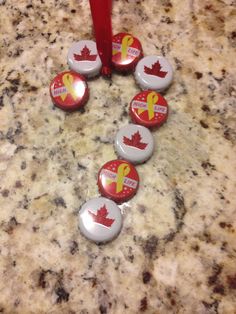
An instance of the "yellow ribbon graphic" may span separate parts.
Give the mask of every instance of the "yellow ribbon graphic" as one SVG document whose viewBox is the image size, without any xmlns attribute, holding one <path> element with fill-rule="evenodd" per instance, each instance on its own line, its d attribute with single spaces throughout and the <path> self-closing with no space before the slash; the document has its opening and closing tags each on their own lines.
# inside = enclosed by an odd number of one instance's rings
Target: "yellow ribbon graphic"
<svg viewBox="0 0 236 314">
<path fill-rule="evenodd" d="M 121 60 L 125 60 L 127 56 L 128 50 L 129 47 L 133 44 L 134 40 L 132 36 L 131 35 L 127 35 L 123 37 L 121 45 Z M 118 53 L 120 51 L 116 50 L 113 50 L 112 53 L 114 55 Z"/>
<path fill-rule="evenodd" d="M 125 176 L 129 174 L 130 170 L 131 170 L 128 164 L 124 163 L 123 163 L 119 165 L 117 172 L 117 176 L 115 180 L 109 179 L 106 180 L 107 184 L 112 184 L 110 183 L 116 182 L 116 193 L 118 193 L 122 191 L 123 189 L 123 185 Z"/>
<path fill-rule="evenodd" d="M 148 117 L 150 121 L 154 116 L 154 106 L 158 100 L 158 96 L 157 93 L 153 92 L 150 92 L 147 97 L 147 103 Z M 140 114 L 146 110 L 147 109 L 143 109 L 141 108 L 139 109 L 138 110 L 138 114 Z"/>
<path fill-rule="evenodd" d="M 73 82 L 74 80 L 72 75 L 68 73 L 67 73 L 63 75 L 62 79 L 63 83 L 67 90 L 67 92 L 60 95 L 61 99 L 64 101 L 68 94 L 68 93 L 71 94 L 72 97 L 75 101 L 77 98 L 77 96 L 76 91 L 73 86 Z"/>
</svg>

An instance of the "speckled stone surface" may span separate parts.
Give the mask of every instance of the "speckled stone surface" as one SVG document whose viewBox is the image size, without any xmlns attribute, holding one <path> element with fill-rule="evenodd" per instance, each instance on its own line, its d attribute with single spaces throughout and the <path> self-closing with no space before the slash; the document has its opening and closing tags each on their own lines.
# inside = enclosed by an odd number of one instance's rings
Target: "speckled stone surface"
<svg viewBox="0 0 236 314">
<path fill-rule="evenodd" d="M 166 94 L 170 109 L 169 121 L 154 133 L 156 147 L 153 157 L 145 164 L 137 167 L 141 180 L 139 192 L 131 201 L 122 205 L 124 227 L 118 238 L 109 244 L 99 246 L 88 241 L 78 232 L 78 210 L 87 199 L 98 196 L 96 177 L 100 166 L 114 157 L 113 140 L 118 129 L 128 123 L 128 103 L 139 90 L 132 76 L 113 75 L 111 82 L 100 78 L 89 82 L 90 99 L 84 110 L 69 114 L 54 108 L 49 97 L 48 85 L 55 74 L 67 68 L 66 61 L 67 51 L 73 41 L 93 38 L 89 6 L 87 0 L 46 1 L 0 0 L 0 58 L 0 175 L 0 313 L 94 314 L 99 313 L 170 313 L 205 314 L 209 313 L 236 314 L 236 255 L 235 222 L 236 212 L 235 175 L 236 109 L 235 92 L 236 4 L 235 0 L 187 0 L 113 1 L 113 32 L 127 31 L 138 37 L 142 43 L 145 54 L 163 54 L 169 59 L 175 70 L 174 83 Z"/>
</svg>

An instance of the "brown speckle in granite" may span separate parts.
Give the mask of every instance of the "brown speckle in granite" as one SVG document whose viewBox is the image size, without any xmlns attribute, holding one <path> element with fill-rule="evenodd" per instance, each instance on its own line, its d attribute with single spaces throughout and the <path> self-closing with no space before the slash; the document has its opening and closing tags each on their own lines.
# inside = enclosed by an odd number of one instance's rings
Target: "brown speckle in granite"
<svg viewBox="0 0 236 314">
<path fill-rule="evenodd" d="M 109 140 L 103 139 L 99 136 L 96 136 L 93 140 L 96 142 L 98 142 L 102 144 L 111 144 L 111 141 Z"/>
<path fill-rule="evenodd" d="M 134 257 L 135 259 L 133 252 L 133 250 L 131 246 L 128 247 L 128 251 L 127 258 L 129 262 L 130 260 L 130 263 L 133 263 L 134 261 Z"/>
<path fill-rule="evenodd" d="M 137 208 L 140 213 L 142 214 L 146 212 L 146 207 L 142 204 L 138 204 Z"/>
<path fill-rule="evenodd" d="M 87 167 L 78 162 L 77 165 L 78 170 L 86 170 L 87 168 Z"/>
<path fill-rule="evenodd" d="M 232 275 L 234 276 L 227 276 L 227 281 L 229 289 L 234 289 L 235 291 L 236 287 L 236 274 Z"/>
<path fill-rule="evenodd" d="M 214 293 L 224 295 L 225 293 L 225 289 L 223 285 L 221 284 L 216 284 L 218 285 L 214 286 L 213 291 Z"/>
<path fill-rule="evenodd" d="M 213 5 L 209 4 L 208 6 L 207 4 L 204 8 L 207 10 L 212 10 L 213 9 Z"/>
<path fill-rule="evenodd" d="M 167 234 L 164 239 L 166 243 L 173 241 L 177 233 L 178 232 L 171 232 Z"/>
<path fill-rule="evenodd" d="M 181 60 L 175 57 L 174 59 L 176 66 L 176 70 L 181 70 L 182 68 L 182 64 Z"/>
<path fill-rule="evenodd" d="M 171 24 L 174 22 L 169 18 L 171 17 L 166 16 L 162 16 L 161 21 L 162 23 Z"/>
<path fill-rule="evenodd" d="M 73 256 L 78 250 L 78 243 L 76 241 L 72 241 L 71 245 L 70 246 L 70 252 Z"/>
<path fill-rule="evenodd" d="M 89 278 L 84 277 L 83 280 L 88 281 L 92 282 L 91 283 L 91 287 L 94 288 L 97 286 L 97 278 L 95 277 L 87 277 Z"/>
<path fill-rule="evenodd" d="M 20 180 L 17 180 L 15 183 L 15 188 L 22 188 L 22 184 Z"/>
<path fill-rule="evenodd" d="M 205 162 L 204 160 L 201 164 L 202 167 L 205 171 L 207 175 L 210 175 L 210 172 L 214 170 L 216 170 L 216 169 L 215 165 L 211 164 L 207 159 Z"/>
<path fill-rule="evenodd" d="M 230 141 L 232 140 L 232 133 L 233 131 L 228 128 L 224 131 L 224 138 Z"/>
<path fill-rule="evenodd" d="M 26 168 L 26 161 L 22 161 L 21 166 L 20 165 L 21 170 L 25 170 Z"/>
<path fill-rule="evenodd" d="M 19 34 L 21 33 L 17 34 L 18 35 L 14 38 L 17 40 L 24 38 L 25 38 L 25 35 L 23 34 Z"/>
<path fill-rule="evenodd" d="M 151 258 L 152 258 L 152 257 L 156 252 L 158 244 L 158 238 L 154 235 L 153 235 L 149 237 L 144 241 L 143 248 L 144 253 Z"/>
<path fill-rule="evenodd" d="M 5 226 L 4 231 L 10 235 L 13 234 L 14 230 L 19 224 L 15 217 L 11 217 L 11 218 L 7 224 Z"/>
<path fill-rule="evenodd" d="M 63 287 L 59 287 L 57 288 L 56 288 L 55 292 L 57 296 L 57 300 L 56 301 L 57 303 L 68 302 L 69 298 L 69 294 Z"/>
<path fill-rule="evenodd" d="M 38 200 L 48 195 L 48 193 L 44 193 L 40 195 L 39 195 L 34 198 L 34 200 Z"/>
<path fill-rule="evenodd" d="M 33 232 L 37 232 L 39 229 L 39 227 L 35 226 L 32 227 Z"/>
<path fill-rule="evenodd" d="M 143 283 L 146 284 L 150 282 L 152 276 L 150 272 L 148 271 L 143 271 L 142 276 Z"/>
<path fill-rule="evenodd" d="M 236 31 L 234 31 L 231 33 L 231 36 L 234 40 L 236 37 Z"/>
<path fill-rule="evenodd" d="M 18 145 L 15 151 L 15 153 L 17 153 L 22 150 L 26 148 L 26 147 L 22 145 Z"/>
<path fill-rule="evenodd" d="M 169 300 L 171 301 L 171 305 L 174 306 L 176 305 L 176 301 L 173 299 Z"/>
<path fill-rule="evenodd" d="M 56 239 L 52 239 L 51 242 L 52 243 L 56 245 L 61 248 L 61 246 L 58 240 Z"/>
<path fill-rule="evenodd" d="M 184 198 L 180 191 L 176 188 L 174 193 L 175 201 L 175 205 L 173 208 L 174 215 L 177 223 L 177 232 L 179 232 L 183 224 L 183 219 L 186 213 L 186 209 L 185 205 Z"/>
<path fill-rule="evenodd" d="M 199 250 L 199 245 L 195 244 L 197 245 L 193 245 L 192 248 L 195 252 L 198 252 Z"/>
<path fill-rule="evenodd" d="M 195 72 L 195 74 L 194 72 L 195 76 L 198 80 L 202 78 L 203 74 L 200 72 Z"/>
<path fill-rule="evenodd" d="M 106 306 L 102 305 L 100 305 L 99 308 L 99 312 L 102 314 L 106 314 L 107 313 L 107 309 Z"/>
<path fill-rule="evenodd" d="M 146 296 L 140 300 L 140 304 L 139 309 L 141 312 L 145 312 L 147 310 L 148 306 L 147 297 Z"/>
<path fill-rule="evenodd" d="M 46 271 L 42 270 L 39 275 L 38 284 L 38 286 L 42 288 L 43 289 L 47 288 L 46 287 L 46 282 L 45 277 L 48 271 Z"/>
<path fill-rule="evenodd" d="M 3 189 L 5 190 L 1 191 L 2 196 L 4 197 L 8 197 L 9 193 L 9 190 L 7 189 Z"/>
<path fill-rule="evenodd" d="M 35 181 L 37 175 L 35 174 L 37 173 L 32 173 L 31 177 L 31 181 Z"/>
<path fill-rule="evenodd" d="M 29 200 L 27 196 L 28 195 L 23 195 L 23 197 L 21 201 L 20 200 L 18 204 L 19 206 L 20 207 L 24 209 L 28 209 L 29 204 Z"/>
<path fill-rule="evenodd" d="M 58 197 L 54 199 L 54 204 L 55 202 L 56 206 L 61 206 L 65 208 L 67 207 L 65 201 L 62 197 Z"/>
<path fill-rule="evenodd" d="M 206 112 L 210 112 L 210 109 L 208 105 L 203 105 L 201 108 L 202 110 Z"/>
<path fill-rule="evenodd" d="M 8 80 L 10 82 L 12 86 L 16 86 L 18 89 L 18 87 L 20 83 L 20 79 L 19 78 L 11 79 L 7 78 L 7 82 Z"/>
<path fill-rule="evenodd" d="M 175 200 L 176 206 L 178 209 L 182 209 L 185 208 L 184 199 L 183 195 L 181 193 L 177 188 L 175 191 Z M 177 217 L 178 218 L 180 218 L 181 215 Z"/>
<path fill-rule="evenodd" d="M 217 312 L 218 314 L 218 308 L 219 302 L 216 300 L 211 303 L 205 302 L 207 301 L 202 301 L 202 303 L 206 309 L 210 309 L 213 308 L 216 314 Z"/>
<path fill-rule="evenodd" d="M 209 232 L 205 231 L 203 233 L 203 238 L 206 243 L 210 243 L 214 244 L 214 240 L 212 238 L 211 234 Z M 204 218 L 203 219 L 204 221 Z"/>
<path fill-rule="evenodd" d="M 4 105 L 3 100 L 3 96 L 1 94 L 0 99 L 0 107 L 1 109 Z"/>
<path fill-rule="evenodd" d="M 221 274 L 222 270 L 222 266 L 217 264 L 213 266 L 213 275 L 211 275 L 208 279 L 208 283 L 210 286 L 215 284 L 218 280 L 218 276 Z"/>
<path fill-rule="evenodd" d="M 227 228 L 225 227 L 229 228 L 232 228 L 232 224 L 229 224 L 224 222 L 220 222 L 219 225 L 221 228 Z"/>
<path fill-rule="evenodd" d="M 230 33 L 228 37 L 229 39 L 229 41 L 233 48 L 234 47 L 235 49 L 236 45 L 236 31 L 234 31 Z"/>
<path fill-rule="evenodd" d="M 35 86 L 33 86 L 29 83 L 31 82 L 25 81 L 23 84 L 23 89 L 24 87 L 25 91 L 30 92 L 35 92 L 39 89 Z"/>
<path fill-rule="evenodd" d="M 206 129 L 209 128 L 208 124 L 202 120 L 200 120 L 200 125 L 204 128 Z"/>
</svg>

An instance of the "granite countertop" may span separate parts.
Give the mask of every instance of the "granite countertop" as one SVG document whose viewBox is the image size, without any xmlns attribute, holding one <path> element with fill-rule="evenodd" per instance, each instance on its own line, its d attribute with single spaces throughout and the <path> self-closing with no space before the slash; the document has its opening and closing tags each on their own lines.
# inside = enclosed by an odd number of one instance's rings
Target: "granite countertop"
<svg viewBox="0 0 236 314">
<path fill-rule="evenodd" d="M 173 313 L 202 314 L 213 313 L 236 314 L 236 245 L 235 234 L 236 200 L 235 195 L 236 89 L 235 63 L 236 33 L 236 0 L 188 0 L 113 1 L 113 32 L 127 31 L 138 37 L 142 43 L 145 54 L 163 54 L 169 59 L 175 70 L 174 83 L 165 95 L 170 107 L 169 122 L 153 133 L 156 146 L 153 157 L 145 164 L 137 167 L 141 180 L 140 188 L 135 198 L 121 206 L 124 217 L 124 227 L 116 240 L 106 245 L 96 245 L 86 240 L 78 231 L 78 210 L 86 200 L 99 195 L 96 183 L 97 172 L 102 164 L 116 157 L 113 147 L 114 136 L 119 128 L 129 122 L 128 104 L 138 90 L 132 75 L 124 76 L 114 74 L 111 81 L 98 78 L 89 82 L 90 99 L 83 110 L 70 114 L 53 107 L 49 94 L 49 83 L 56 73 L 67 69 L 66 58 L 68 49 L 75 40 L 93 38 L 88 1 L 70 0 L 62 1 L 42 0 L 26 1 L 0 0 L 1 73 L 0 96 L 0 274 L 0 313 L 57 313 L 75 314 L 96 313 Z"/>
</svg>

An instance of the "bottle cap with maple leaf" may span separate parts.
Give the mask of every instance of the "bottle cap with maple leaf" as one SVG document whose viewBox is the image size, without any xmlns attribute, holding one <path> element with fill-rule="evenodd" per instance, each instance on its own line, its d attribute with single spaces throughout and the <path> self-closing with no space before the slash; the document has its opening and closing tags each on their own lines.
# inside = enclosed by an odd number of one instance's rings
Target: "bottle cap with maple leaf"
<svg viewBox="0 0 236 314">
<path fill-rule="evenodd" d="M 94 198 L 86 202 L 81 208 L 79 212 L 79 228 L 81 232 L 86 238 L 90 240 L 98 243 L 102 243 L 110 241 L 116 237 L 119 233 L 122 227 L 122 217 L 120 209 L 113 201 L 103 197 L 97 197 L 99 198 Z"/>
<path fill-rule="evenodd" d="M 87 101 L 89 96 L 89 92 L 86 80 L 83 76 L 79 74 L 72 71 L 64 71 L 66 72 L 59 73 L 52 81 L 50 85 L 50 94 L 54 105 L 66 111 L 72 111 L 84 106 Z"/>
<path fill-rule="evenodd" d="M 120 33 L 115 35 L 114 35 L 112 39 L 112 64 L 115 69 L 120 72 L 129 72 L 134 70 L 137 63 L 143 55 L 142 51 L 142 47 L 140 42 L 138 39 L 127 33 Z"/>
<path fill-rule="evenodd" d="M 138 124 L 148 127 L 148 128 L 159 127 L 167 120 L 168 114 L 168 106 L 167 102 L 163 96 L 158 93 L 154 91 L 149 90 L 147 91 L 143 91 L 138 93 L 132 100 L 130 104 L 130 115 L 133 121 Z"/>
<path fill-rule="evenodd" d="M 102 65 L 97 49 L 96 44 L 94 41 L 90 40 L 82 40 L 74 43 L 69 50 L 68 53 L 67 59 L 70 69 L 85 76 L 89 78 L 98 75 L 100 72 Z"/>
<path fill-rule="evenodd" d="M 112 160 L 103 165 L 99 172 L 98 177 L 98 185 L 100 192 L 103 196 L 107 197 L 117 202 L 117 203 L 121 203 L 126 201 L 133 197 L 137 191 L 139 183 L 139 177 L 137 172 L 134 166 L 130 163 L 124 160 Z"/>
<path fill-rule="evenodd" d="M 120 129 L 117 134 L 115 140 L 115 148 L 118 156 L 133 163 L 140 163 L 144 162 L 152 156 L 154 148 L 154 140 L 152 135 L 150 131 L 145 127 L 140 125 L 134 124 L 128 124 Z"/>
<path fill-rule="evenodd" d="M 140 60 L 137 65 L 135 71 L 135 78 L 138 85 L 144 90 L 148 90 L 148 89 L 160 92 L 168 88 L 171 83 L 173 79 L 173 70 L 171 65 L 166 58 L 161 56 L 151 55 L 152 56 L 147 56 Z"/>
</svg>

